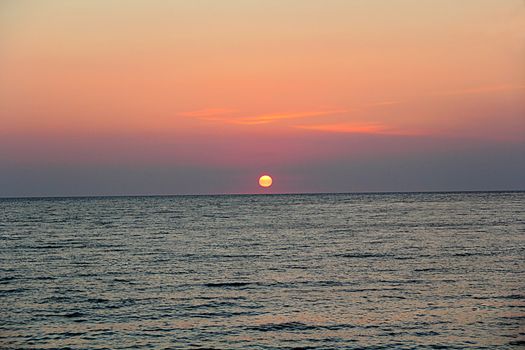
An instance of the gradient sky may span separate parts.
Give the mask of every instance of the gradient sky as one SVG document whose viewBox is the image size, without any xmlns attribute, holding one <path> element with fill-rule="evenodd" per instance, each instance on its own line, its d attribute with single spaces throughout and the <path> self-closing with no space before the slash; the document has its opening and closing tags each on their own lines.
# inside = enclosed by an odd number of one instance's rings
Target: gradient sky
<svg viewBox="0 0 525 350">
<path fill-rule="evenodd" d="M 0 196 L 329 192 L 473 190 L 525 189 L 525 4 L 524 0 L 193 0 L 189 1 L 133 0 L 5 0 L 0 3 Z M 265 172 L 275 177 L 271 190 L 258 189 L 257 178 Z"/>
</svg>

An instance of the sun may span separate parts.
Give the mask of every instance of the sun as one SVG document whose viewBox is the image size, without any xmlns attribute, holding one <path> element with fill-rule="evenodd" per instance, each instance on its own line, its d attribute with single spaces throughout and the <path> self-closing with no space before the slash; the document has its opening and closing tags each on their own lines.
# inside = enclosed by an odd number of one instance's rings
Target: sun
<svg viewBox="0 0 525 350">
<path fill-rule="evenodd" d="M 267 188 L 271 186 L 273 181 L 271 177 L 268 175 L 264 175 L 259 178 L 259 185 L 262 187 Z"/>
</svg>

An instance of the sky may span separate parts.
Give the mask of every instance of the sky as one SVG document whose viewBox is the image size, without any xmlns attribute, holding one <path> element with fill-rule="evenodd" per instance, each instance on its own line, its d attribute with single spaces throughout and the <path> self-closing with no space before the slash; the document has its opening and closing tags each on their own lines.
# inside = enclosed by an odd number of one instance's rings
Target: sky
<svg viewBox="0 0 525 350">
<path fill-rule="evenodd" d="M 110 195 L 422 191 L 525 190 L 525 2 L 521 0 L 286 0 L 141 0 L 3 0 L 0 4 L 0 197 Z M 261 174 L 271 174 L 274 184 L 267 190 L 257 186 Z"/>
</svg>

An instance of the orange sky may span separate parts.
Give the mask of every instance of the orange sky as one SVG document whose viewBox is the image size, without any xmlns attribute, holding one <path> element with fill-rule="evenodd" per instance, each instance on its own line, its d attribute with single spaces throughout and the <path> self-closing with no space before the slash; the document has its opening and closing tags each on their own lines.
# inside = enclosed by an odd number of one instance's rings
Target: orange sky
<svg viewBox="0 0 525 350">
<path fill-rule="evenodd" d="M 447 144 L 463 149 L 493 145 L 523 148 L 525 131 L 525 3 L 520 0 L 372 0 L 368 1 L 330 0 L 119 1 L 6 0 L 0 4 L 0 161 L 5 164 L 69 164 L 73 166 L 130 163 L 146 166 L 156 165 L 244 167 L 254 173 L 266 168 L 293 162 L 311 164 L 329 159 L 344 161 L 348 155 L 368 159 L 395 154 L 410 154 L 424 148 L 427 152 L 455 152 Z M 425 146 L 411 140 L 439 140 Z M 347 143 L 362 140 L 357 148 L 349 149 Z M 403 140 L 384 147 L 385 139 Z M 221 185 L 211 191 L 224 192 Z M 285 176 L 299 176 L 290 170 Z"/>
</svg>

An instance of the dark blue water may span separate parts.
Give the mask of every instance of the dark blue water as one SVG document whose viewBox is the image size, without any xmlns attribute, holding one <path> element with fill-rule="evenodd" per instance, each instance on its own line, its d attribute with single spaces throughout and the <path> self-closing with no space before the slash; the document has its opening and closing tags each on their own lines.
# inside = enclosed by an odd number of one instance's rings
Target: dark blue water
<svg viewBox="0 0 525 350">
<path fill-rule="evenodd" d="M 417 194 L 383 194 L 157 197 L 36 199 L 0 199 L 0 348 L 163 348 L 274 349 L 297 348 L 328 349 L 364 349 L 515 348 L 525 344 L 525 254 L 525 193 L 425 193 Z"/>
</svg>

